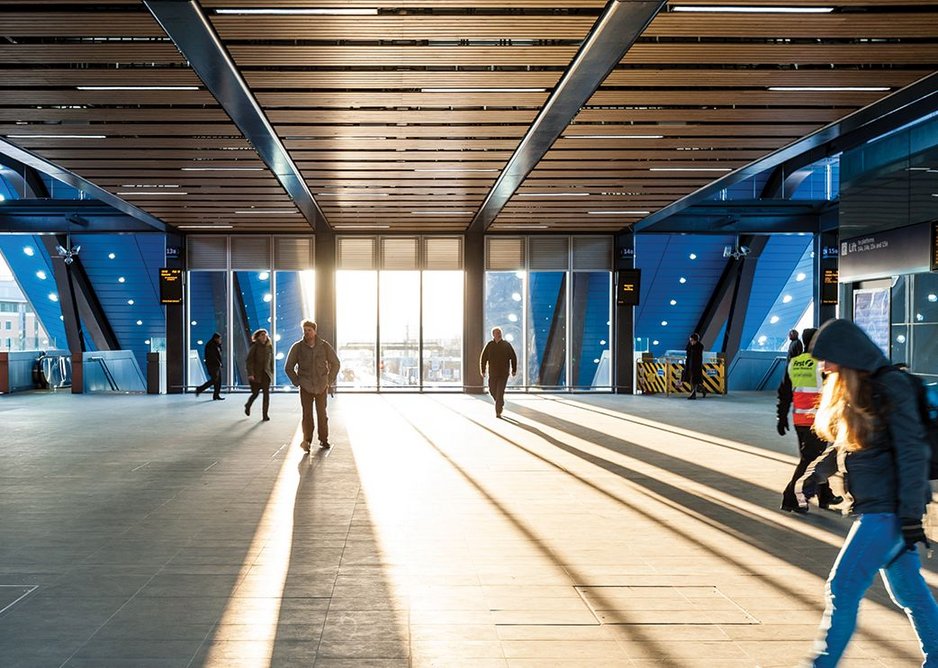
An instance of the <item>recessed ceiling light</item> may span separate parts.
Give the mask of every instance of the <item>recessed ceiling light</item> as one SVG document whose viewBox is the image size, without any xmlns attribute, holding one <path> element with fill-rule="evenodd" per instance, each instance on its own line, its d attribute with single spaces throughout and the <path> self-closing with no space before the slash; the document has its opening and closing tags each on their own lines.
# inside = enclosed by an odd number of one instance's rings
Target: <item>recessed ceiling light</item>
<svg viewBox="0 0 938 668">
<path fill-rule="evenodd" d="M 541 93 L 546 92 L 546 88 L 506 88 L 484 87 L 466 87 L 460 88 L 453 87 L 449 88 L 422 88 L 420 92 L 427 93 L 468 93 L 483 92 L 506 93 Z"/>
<path fill-rule="evenodd" d="M 713 168 L 691 167 L 662 167 L 660 168 L 650 168 L 649 171 L 672 172 L 688 171 L 695 172 L 729 172 L 733 170 L 730 168 Z"/>
<path fill-rule="evenodd" d="M 561 137 L 567 139 L 662 139 L 664 135 L 638 135 L 616 134 L 601 134 L 585 135 L 568 134 Z"/>
<path fill-rule="evenodd" d="M 515 224 L 506 224 L 506 228 L 507 227 L 518 229 L 548 229 L 548 225 L 536 224 L 529 224 L 517 223 Z"/>
<path fill-rule="evenodd" d="M 879 86 L 772 86 L 767 88 L 769 91 L 790 92 L 885 92 L 891 90 L 891 87 Z"/>
<path fill-rule="evenodd" d="M 119 187 L 126 188 L 176 188 L 181 187 L 177 184 L 123 184 Z"/>
<path fill-rule="evenodd" d="M 414 215 L 469 215 L 475 212 L 471 211 L 454 211 L 445 210 L 441 211 L 411 211 L 410 213 Z"/>
<path fill-rule="evenodd" d="M 413 169 L 414 172 L 498 172 L 498 169 L 485 169 L 463 168 L 421 168 L 419 169 Z"/>
<path fill-rule="evenodd" d="M 810 14 L 825 13 L 829 13 L 833 11 L 834 7 L 803 7 L 781 6 L 714 6 L 694 5 L 692 6 L 675 6 L 671 7 L 671 11 L 680 12 L 721 13 L 806 13 Z"/>
<path fill-rule="evenodd" d="M 564 192 L 560 193 L 518 193 L 518 196 L 523 197 L 571 197 L 588 196 L 591 194 L 587 192 Z"/>
<path fill-rule="evenodd" d="M 342 196 L 361 197 L 388 197 L 389 193 L 379 193 L 357 192 L 326 192 L 322 193 L 317 193 L 317 197 L 338 197 Z"/>
<path fill-rule="evenodd" d="M 292 214 L 296 213 L 296 209 L 250 209 L 248 210 L 237 210 L 233 212 L 236 214 Z"/>
<path fill-rule="evenodd" d="M 594 215 L 648 215 L 650 211 L 632 210 L 598 210 L 596 211 L 588 211 L 587 214 Z"/>
<path fill-rule="evenodd" d="M 258 167 L 188 167 L 184 168 L 181 168 L 181 171 L 263 171 L 264 168 Z"/>
<path fill-rule="evenodd" d="M 192 91 L 199 90 L 199 86 L 161 86 L 157 85 L 151 86 L 76 86 L 77 90 L 86 91 L 178 91 Z"/>
<path fill-rule="evenodd" d="M 104 135 L 79 135 L 57 134 L 7 134 L 7 138 L 24 139 L 30 139 L 34 138 L 41 139 L 103 139 L 107 137 Z"/>
<path fill-rule="evenodd" d="M 165 196 L 181 196 L 188 195 L 188 192 L 178 191 L 120 191 L 116 193 L 119 195 L 146 196 L 150 195 Z"/>
<path fill-rule="evenodd" d="M 203 225 L 178 225 L 177 227 L 180 229 L 230 229 L 233 227 L 232 225 L 220 224 L 215 225 L 211 224 L 207 224 Z"/>
<path fill-rule="evenodd" d="M 351 230 L 356 229 L 360 230 L 369 229 L 389 229 L 389 225 L 356 224 L 352 224 L 344 225 L 340 224 L 338 225 L 334 225 L 334 229 L 344 229 Z"/>
<path fill-rule="evenodd" d="M 216 9 L 214 13 L 234 15 L 240 14 L 251 15 L 336 15 L 345 16 L 350 15 L 354 16 L 377 15 L 378 11 L 377 8 L 223 8 L 221 9 Z"/>
</svg>

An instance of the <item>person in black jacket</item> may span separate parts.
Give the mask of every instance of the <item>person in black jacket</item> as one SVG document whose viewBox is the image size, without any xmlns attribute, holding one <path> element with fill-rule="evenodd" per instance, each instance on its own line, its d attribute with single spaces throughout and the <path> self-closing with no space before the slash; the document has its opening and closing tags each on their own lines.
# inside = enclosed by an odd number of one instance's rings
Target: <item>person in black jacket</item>
<svg viewBox="0 0 938 668">
<path fill-rule="evenodd" d="M 789 361 L 793 358 L 804 353 L 805 349 L 807 346 L 807 341 L 803 344 L 799 337 L 798 331 L 795 329 L 791 329 L 788 336 L 789 344 L 787 355 L 787 360 Z"/>
<path fill-rule="evenodd" d="M 686 349 L 686 358 L 682 381 L 691 385 L 691 393 L 687 398 L 691 400 L 696 399 L 696 395 L 698 388 L 701 390 L 703 398 L 707 396 L 707 391 L 703 384 L 703 345 L 697 332 L 690 335 Z"/>
<path fill-rule="evenodd" d="M 225 400 L 220 394 L 221 386 L 222 352 L 221 341 L 221 334 L 216 332 L 206 344 L 204 350 L 204 360 L 209 379 L 195 390 L 195 395 L 198 396 L 210 386 L 214 386 L 213 391 L 213 400 Z"/>
<path fill-rule="evenodd" d="M 930 547 L 921 520 L 932 494 L 928 479 L 930 449 L 918 410 L 916 380 L 890 364 L 876 344 L 854 323 L 840 319 L 827 321 L 814 336 L 810 353 L 824 363 L 827 374 L 814 422 L 815 432 L 831 444 L 813 463 L 795 488 L 802 505 L 817 492 L 817 485 L 836 472 L 843 473 L 845 492 L 855 521 L 827 579 L 825 611 L 809 666 L 826 667 L 837 665 L 855 629 L 860 601 L 878 571 L 893 601 L 910 617 L 925 658 L 923 666 L 938 666 L 938 604 L 922 576 L 917 543 Z"/>
<path fill-rule="evenodd" d="M 491 330 L 492 338 L 485 346 L 480 358 L 480 370 L 483 378 L 486 374 L 486 367 L 488 367 L 488 388 L 495 402 L 495 409 L 496 417 L 500 417 L 504 406 L 504 395 L 509 376 L 515 376 L 517 371 L 517 357 L 511 344 L 502 337 L 502 330 L 496 327 Z"/>
<path fill-rule="evenodd" d="M 274 360 L 271 342 L 266 329 L 258 329 L 252 335 L 252 343 L 248 352 L 246 362 L 246 368 L 251 389 L 251 393 L 244 407 L 245 415 L 250 416 L 250 410 L 252 405 L 259 393 L 263 392 L 262 411 L 262 421 L 269 421 L 269 390 L 274 378 Z"/>
</svg>

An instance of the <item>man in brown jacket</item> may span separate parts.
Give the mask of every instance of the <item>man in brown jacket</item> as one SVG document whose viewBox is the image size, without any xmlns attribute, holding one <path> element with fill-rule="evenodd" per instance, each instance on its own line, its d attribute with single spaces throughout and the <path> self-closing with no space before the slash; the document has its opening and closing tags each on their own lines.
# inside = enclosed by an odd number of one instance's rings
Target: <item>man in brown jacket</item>
<svg viewBox="0 0 938 668">
<path fill-rule="evenodd" d="M 335 385 L 340 366 L 340 361 L 331 345 L 326 341 L 318 339 L 316 322 L 307 320 L 302 323 L 304 337 L 292 345 L 285 363 L 285 372 L 295 387 L 299 387 L 303 418 L 302 416 L 303 439 L 301 446 L 308 453 L 312 439 L 314 423 L 313 416 L 313 406 L 315 402 L 317 430 L 320 446 L 324 448 L 331 447 L 328 440 L 327 393 Z"/>
<path fill-rule="evenodd" d="M 504 395 L 509 376 L 515 376 L 517 371 L 517 358 L 514 350 L 510 343 L 503 338 L 501 329 L 496 327 L 491 330 L 492 338 L 483 349 L 480 360 L 480 370 L 483 377 L 488 373 L 488 388 L 495 402 L 496 417 L 500 417 L 504 406 Z"/>
</svg>

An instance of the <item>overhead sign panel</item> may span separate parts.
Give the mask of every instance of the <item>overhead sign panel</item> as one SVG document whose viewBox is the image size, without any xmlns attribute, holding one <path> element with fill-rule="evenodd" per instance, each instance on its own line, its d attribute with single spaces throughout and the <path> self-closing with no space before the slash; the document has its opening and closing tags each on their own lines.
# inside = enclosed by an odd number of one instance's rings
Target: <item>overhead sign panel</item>
<svg viewBox="0 0 938 668">
<path fill-rule="evenodd" d="M 159 273 L 160 299 L 160 304 L 181 304 L 183 301 L 183 273 L 182 269 L 176 268 L 161 268 Z"/>
</svg>

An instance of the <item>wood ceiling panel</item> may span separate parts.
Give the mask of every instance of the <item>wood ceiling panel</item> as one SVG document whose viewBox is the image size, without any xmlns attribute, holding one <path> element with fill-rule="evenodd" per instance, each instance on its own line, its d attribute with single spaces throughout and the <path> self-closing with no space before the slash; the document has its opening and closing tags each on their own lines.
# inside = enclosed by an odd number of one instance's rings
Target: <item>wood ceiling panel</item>
<svg viewBox="0 0 938 668">
<path fill-rule="evenodd" d="M 106 106 L 129 105 L 215 105 L 215 98 L 208 91 L 152 90 L 91 91 L 73 90 L 48 90 L 8 89 L 3 91 L 3 104 L 16 105 L 32 104 L 37 105 L 87 105 Z"/>
<path fill-rule="evenodd" d="M 62 44 L 38 44 L 0 45 L 0 64 L 61 64 L 80 63 L 114 65 L 183 65 L 184 61 L 172 42 L 147 43 L 138 42 L 118 43 L 107 42 L 97 43 Z"/>
<path fill-rule="evenodd" d="M 75 121 L 86 122 L 157 122 L 161 121 L 174 122 L 204 122 L 208 123 L 229 121 L 225 112 L 217 108 L 122 108 L 118 109 L 102 107 L 79 109 L 38 109 L 31 107 L 18 107 L 4 108 L 0 107 L 0 123 L 5 123 L 21 121 L 28 122 L 38 122 L 57 121 L 65 123 Z M 0 97 L 6 94 L 0 87 Z"/>
<path fill-rule="evenodd" d="M 773 16 L 769 19 L 763 14 L 723 13 L 719 14 L 672 12 L 663 12 L 658 14 L 643 34 L 645 38 L 672 37 L 737 37 L 782 39 L 787 38 L 808 38 L 812 39 L 835 38 L 933 38 L 938 32 L 938 14 L 921 12 L 879 12 L 867 15 L 834 13 L 805 15 L 783 15 Z"/>
<path fill-rule="evenodd" d="M 16 37 L 86 37 L 90 35 L 97 37 L 166 37 L 164 32 L 149 13 L 141 7 L 139 12 L 96 11 L 95 13 L 67 11 L 26 12 L 3 12 L 2 17 L 2 31 L 5 36 Z"/>
<path fill-rule="evenodd" d="M 0 84 L 7 87 L 79 86 L 162 85 L 182 85 L 201 86 L 202 82 L 190 69 L 176 68 L 149 68 L 138 67 L 125 69 L 4 69 Z"/>
<path fill-rule="evenodd" d="M 28 125 L 0 125 L 0 135 L 17 135 L 24 134 L 47 135 L 99 135 L 103 134 L 109 138 L 116 136 L 226 136 L 243 140 L 242 135 L 232 123 L 206 124 L 177 124 L 173 123 L 159 124 L 109 123 L 100 123 L 92 125 L 69 124 L 65 125 L 34 124 Z M 104 140 L 88 139 L 88 142 Z"/>
<path fill-rule="evenodd" d="M 405 9 L 452 9 L 454 5 L 453 0 L 395 0 L 391 3 L 377 3 L 373 0 L 342 0 L 341 7 L 361 7 L 366 8 L 385 7 Z M 601 9 L 605 4 L 605 0 L 512 0 L 510 6 L 516 8 L 551 10 L 557 8 L 584 9 Z M 336 6 L 335 0 L 263 0 L 263 6 L 272 8 L 321 7 L 331 8 Z M 207 8 L 258 7 L 258 0 L 202 0 L 201 4 Z M 507 6 L 503 0 L 473 0 L 463 6 L 476 9 L 480 8 L 502 10 Z M 848 0 L 847 4 L 856 0 Z"/>
</svg>

